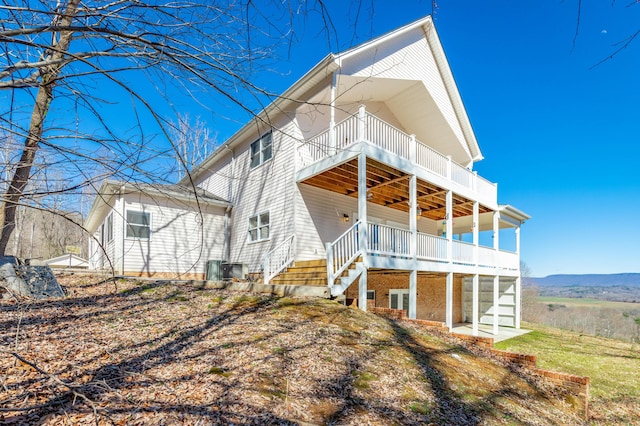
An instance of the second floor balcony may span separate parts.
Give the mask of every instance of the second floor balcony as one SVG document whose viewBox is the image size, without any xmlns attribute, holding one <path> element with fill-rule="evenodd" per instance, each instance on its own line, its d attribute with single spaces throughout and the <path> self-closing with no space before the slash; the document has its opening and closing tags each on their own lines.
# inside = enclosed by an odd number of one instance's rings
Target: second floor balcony
<svg viewBox="0 0 640 426">
<path fill-rule="evenodd" d="M 476 200 L 485 205 L 492 207 L 497 205 L 497 185 L 483 178 L 476 173 L 457 163 L 447 156 L 435 150 L 428 145 L 368 112 L 361 106 L 357 114 L 349 117 L 301 144 L 297 150 L 297 171 L 302 173 L 301 181 L 335 164 L 343 163 L 356 156 L 360 150 L 367 149 L 367 156 L 410 174 L 415 174 L 421 179 L 444 189 L 449 189 L 469 199 Z"/>
</svg>

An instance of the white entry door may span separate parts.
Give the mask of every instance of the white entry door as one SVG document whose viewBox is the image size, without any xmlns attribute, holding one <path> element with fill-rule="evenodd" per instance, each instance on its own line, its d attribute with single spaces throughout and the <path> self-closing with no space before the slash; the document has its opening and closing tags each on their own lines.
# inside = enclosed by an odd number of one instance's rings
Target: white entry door
<svg viewBox="0 0 640 426">
<path fill-rule="evenodd" d="M 389 292 L 389 307 L 392 309 L 401 309 L 407 311 L 409 306 L 409 289 L 391 289 Z"/>
</svg>

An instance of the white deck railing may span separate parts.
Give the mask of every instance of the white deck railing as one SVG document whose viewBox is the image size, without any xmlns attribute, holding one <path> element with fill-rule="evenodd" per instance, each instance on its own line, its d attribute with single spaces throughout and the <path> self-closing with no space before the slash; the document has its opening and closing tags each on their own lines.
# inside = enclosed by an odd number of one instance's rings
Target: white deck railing
<svg viewBox="0 0 640 426">
<path fill-rule="evenodd" d="M 411 232 L 407 230 L 386 225 L 367 223 L 368 234 L 368 253 L 380 255 L 385 255 L 397 257 L 411 257 Z"/>
<path fill-rule="evenodd" d="M 444 263 L 450 262 L 455 264 L 472 266 L 476 264 L 475 256 L 476 246 L 471 243 L 455 240 L 451 240 L 451 259 L 448 258 L 449 240 L 434 235 L 418 232 L 416 244 L 416 259 L 420 261 L 432 261 Z M 379 256 L 389 256 L 397 258 L 412 258 L 411 248 L 411 231 L 404 229 L 386 225 L 367 223 L 368 241 L 367 254 Z M 477 246 L 478 254 L 477 266 L 482 267 L 497 267 L 512 270 L 519 270 L 519 257 L 517 253 L 490 248 L 482 246 Z"/>
<path fill-rule="evenodd" d="M 295 260 L 295 235 L 291 235 L 282 243 L 266 254 L 264 258 L 264 268 L 263 272 L 264 284 L 268 284 L 272 279 L 290 265 Z"/>
<path fill-rule="evenodd" d="M 443 262 L 448 260 L 447 253 L 448 240 L 437 236 L 418 232 L 417 235 L 417 260 L 426 260 Z"/>
<path fill-rule="evenodd" d="M 358 242 L 358 228 L 361 221 L 357 221 L 346 231 L 341 235 L 332 243 L 326 243 L 327 263 L 327 273 L 329 285 L 333 285 L 335 279 L 341 275 L 361 254 Z"/>
<path fill-rule="evenodd" d="M 349 117 L 334 126 L 334 139 L 331 138 L 331 128 L 313 137 L 298 147 L 298 168 L 301 169 L 330 156 L 356 142 L 364 142 L 372 144 L 411 162 L 420 167 L 458 184 L 479 194 L 482 199 L 497 200 L 497 186 L 474 173 L 410 135 L 375 116 L 367 113 L 362 106 L 358 114 Z M 411 158 L 411 152 L 415 152 L 415 158 Z"/>
<path fill-rule="evenodd" d="M 463 241 L 453 240 L 452 253 L 452 261 L 459 264 L 474 265 L 475 263 L 474 257 L 475 245 Z"/>
</svg>

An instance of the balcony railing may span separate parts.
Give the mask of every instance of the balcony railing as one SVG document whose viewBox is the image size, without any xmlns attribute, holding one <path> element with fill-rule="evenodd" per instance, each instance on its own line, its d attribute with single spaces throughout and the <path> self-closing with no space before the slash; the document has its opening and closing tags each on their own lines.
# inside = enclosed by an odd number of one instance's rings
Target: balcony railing
<svg viewBox="0 0 640 426">
<path fill-rule="evenodd" d="M 418 232 L 416 244 L 416 259 L 420 261 L 430 261 L 442 263 L 450 263 L 461 265 L 476 266 L 475 258 L 476 246 L 466 242 L 454 240 L 450 241 L 445 238 Z M 388 256 L 396 258 L 414 258 L 411 249 L 411 232 L 405 229 L 379 224 L 367 223 L 368 239 L 367 254 L 378 256 Z M 490 268 L 495 267 L 511 270 L 519 270 L 519 257 L 517 253 L 478 246 L 477 266 Z M 449 247 L 451 243 L 451 259 L 449 259 Z"/>
<path fill-rule="evenodd" d="M 403 159 L 407 160 L 420 167 L 477 193 L 482 199 L 497 200 L 497 186 L 425 144 L 377 117 L 368 113 L 361 107 L 359 113 L 345 119 L 334 126 L 333 137 L 329 129 L 313 137 L 298 147 L 298 169 L 302 169 L 349 147 L 356 142 L 366 142 L 390 152 Z"/>
</svg>

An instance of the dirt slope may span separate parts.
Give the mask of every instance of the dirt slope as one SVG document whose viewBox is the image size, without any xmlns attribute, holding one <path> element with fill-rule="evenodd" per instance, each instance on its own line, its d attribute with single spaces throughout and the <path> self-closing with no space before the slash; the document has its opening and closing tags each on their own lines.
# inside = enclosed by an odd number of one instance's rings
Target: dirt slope
<svg viewBox="0 0 640 426">
<path fill-rule="evenodd" d="M 119 282 L 94 285 L 90 278 L 67 278 L 68 299 L 21 304 L 0 300 L 0 373 L 0 424 L 307 424 L 444 424 L 467 425 L 486 424 L 525 425 L 580 424 L 580 417 L 560 396 L 533 377 L 482 356 L 478 350 L 465 348 L 450 339 L 405 323 L 397 323 L 325 300 L 289 298 L 214 290 L 182 284 Z"/>
</svg>

